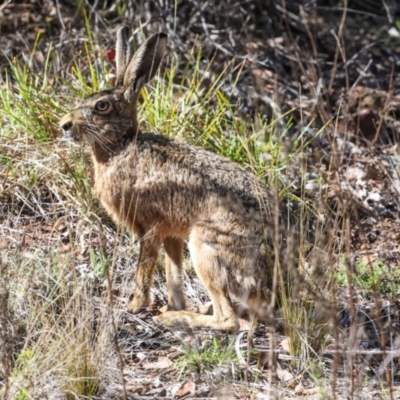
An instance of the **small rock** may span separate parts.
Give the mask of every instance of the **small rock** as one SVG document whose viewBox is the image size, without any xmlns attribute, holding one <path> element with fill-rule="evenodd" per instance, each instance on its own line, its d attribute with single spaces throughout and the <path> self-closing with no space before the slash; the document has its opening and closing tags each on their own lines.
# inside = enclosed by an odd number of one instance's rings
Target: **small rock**
<svg viewBox="0 0 400 400">
<path fill-rule="evenodd" d="M 367 201 L 378 202 L 380 202 L 382 198 L 380 194 L 377 192 L 370 192 L 367 198 Z"/>
<path fill-rule="evenodd" d="M 305 190 L 312 192 L 315 192 L 319 190 L 320 186 L 316 180 L 309 180 L 305 185 Z"/>
<path fill-rule="evenodd" d="M 369 232 L 367 233 L 367 237 L 370 243 L 374 243 L 376 240 L 378 236 L 379 232 L 380 231 L 377 231 L 373 232 Z"/>
<path fill-rule="evenodd" d="M 293 374 L 289 371 L 285 369 L 282 369 L 278 366 L 276 370 L 277 375 L 280 380 L 291 386 L 293 382 L 294 377 Z"/>
<path fill-rule="evenodd" d="M 195 395 L 197 397 L 206 397 L 208 396 L 210 392 L 210 387 L 205 384 L 203 384 L 196 390 Z"/>
<path fill-rule="evenodd" d="M 270 400 L 271 398 L 271 397 L 265 394 L 261 393 L 257 393 L 255 397 L 256 400 Z"/>
<path fill-rule="evenodd" d="M 392 37 L 396 37 L 396 38 L 400 37 L 400 33 L 394 26 L 392 27 L 388 30 L 388 35 Z"/>
<path fill-rule="evenodd" d="M 143 360 L 147 357 L 146 354 L 142 352 L 138 352 L 136 355 L 136 357 L 140 359 L 141 360 Z"/>
<path fill-rule="evenodd" d="M 176 383 L 167 388 L 167 395 L 170 397 L 174 398 L 176 394 L 182 385 L 182 383 Z"/>
<path fill-rule="evenodd" d="M 348 167 L 346 171 L 346 179 L 350 181 L 361 179 L 363 179 L 364 178 L 366 174 L 365 170 L 362 169 L 358 167 Z"/>
<path fill-rule="evenodd" d="M 294 390 L 296 394 L 302 394 L 304 392 L 304 388 L 301 384 L 297 384 Z"/>
</svg>

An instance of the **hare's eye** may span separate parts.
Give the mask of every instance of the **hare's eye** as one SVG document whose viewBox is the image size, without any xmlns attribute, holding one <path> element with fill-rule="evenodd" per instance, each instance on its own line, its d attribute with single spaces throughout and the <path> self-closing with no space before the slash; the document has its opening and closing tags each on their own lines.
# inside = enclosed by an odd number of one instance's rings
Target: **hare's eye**
<svg viewBox="0 0 400 400">
<path fill-rule="evenodd" d="M 106 111 L 109 107 L 109 103 L 107 101 L 99 100 L 95 105 L 95 110 L 100 111 Z"/>
</svg>

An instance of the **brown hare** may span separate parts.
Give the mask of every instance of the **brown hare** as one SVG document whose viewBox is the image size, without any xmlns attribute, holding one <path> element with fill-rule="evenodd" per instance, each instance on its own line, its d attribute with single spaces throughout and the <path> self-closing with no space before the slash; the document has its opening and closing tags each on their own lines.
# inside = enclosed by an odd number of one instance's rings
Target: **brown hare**
<svg viewBox="0 0 400 400">
<path fill-rule="evenodd" d="M 136 275 L 136 285 L 133 301 L 127 306 L 136 313 L 150 305 L 150 290 L 160 248 L 163 244 L 166 254 L 166 273 L 168 297 L 166 310 L 155 319 L 166 325 L 183 325 L 195 328 L 208 328 L 231 331 L 238 325 L 232 301 L 241 301 L 260 316 L 268 308 L 268 259 L 263 243 L 268 223 L 272 197 L 268 188 L 242 167 L 214 153 L 152 133 L 141 133 L 137 119 L 137 101 L 141 89 L 155 74 L 166 50 L 167 36 L 164 32 L 155 34 L 142 44 L 132 58 L 129 42 L 129 28 L 123 27 L 118 31 L 116 49 L 117 73 L 115 88 L 90 95 L 78 107 L 62 118 L 60 125 L 64 133 L 76 140 L 84 140 L 90 145 L 95 169 L 95 188 L 102 204 L 115 220 L 126 224 L 127 228 L 140 240 L 140 252 Z M 208 291 L 213 304 L 213 316 L 186 311 L 182 286 L 182 256 L 185 239 L 187 240 L 191 259 L 198 275 Z"/>
</svg>

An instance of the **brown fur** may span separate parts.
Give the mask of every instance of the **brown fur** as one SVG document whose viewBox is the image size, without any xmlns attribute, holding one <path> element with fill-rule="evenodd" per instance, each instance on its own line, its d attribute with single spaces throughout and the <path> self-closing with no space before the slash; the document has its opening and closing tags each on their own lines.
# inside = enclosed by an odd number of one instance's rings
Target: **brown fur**
<svg viewBox="0 0 400 400">
<path fill-rule="evenodd" d="M 263 243 L 271 197 L 269 190 L 250 173 L 240 166 L 213 153 L 156 134 L 139 132 L 136 116 L 136 103 L 141 87 L 152 78 L 160 63 L 166 48 L 166 34 L 156 34 L 146 41 L 131 59 L 127 39 L 127 27 L 118 32 L 117 47 L 117 86 L 113 90 L 100 92 L 86 98 L 80 106 L 62 118 L 60 124 L 64 131 L 76 140 L 86 140 L 91 146 L 95 171 L 95 188 L 102 204 L 116 221 L 123 221 L 140 241 L 140 253 L 137 270 L 134 300 L 128 305 L 133 312 L 138 312 L 150 304 L 150 290 L 160 248 L 163 244 L 166 252 L 166 269 L 168 296 L 167 310 L 157 317 L 157 321 L 167 324 L 183 324 L 187 326 L 231 330 L 237 326 L 237 319 L 232 304 L 233 297 L 240 300 L 261 315 L 266 310 L 268 274 L 267 261 Z M 182 289 L 182 254 L 184 240 L 187 240 L 194 268 L 210 294 L 213 305 L 213 316 L 184 311 L 185 301 Z"/>
</svg>

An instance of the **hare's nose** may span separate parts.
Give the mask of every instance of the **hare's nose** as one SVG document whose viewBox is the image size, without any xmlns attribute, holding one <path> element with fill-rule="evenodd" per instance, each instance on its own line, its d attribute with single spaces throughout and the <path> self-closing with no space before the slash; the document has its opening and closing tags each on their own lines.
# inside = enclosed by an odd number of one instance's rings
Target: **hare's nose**
<svg viewBox="0 0 400 400">
<path fill-rule="evenodd" d="M 61 127 L 64 132 L 66 132 L 70 130 L 71 130 L 71 129 L 73 125 L 74 124 L 70 121 L 67 121 L 69 122 L 65 122 L 64 125 L 63 123 Z"/>
<path fill-rule="evenodd" d="M 63 132 L 66 133 L 72 130 L 73 126 L 73 119 L 71 113 L 64 115 L 61 119 L 59 123 L 59 125 Z"/>
</svg>

